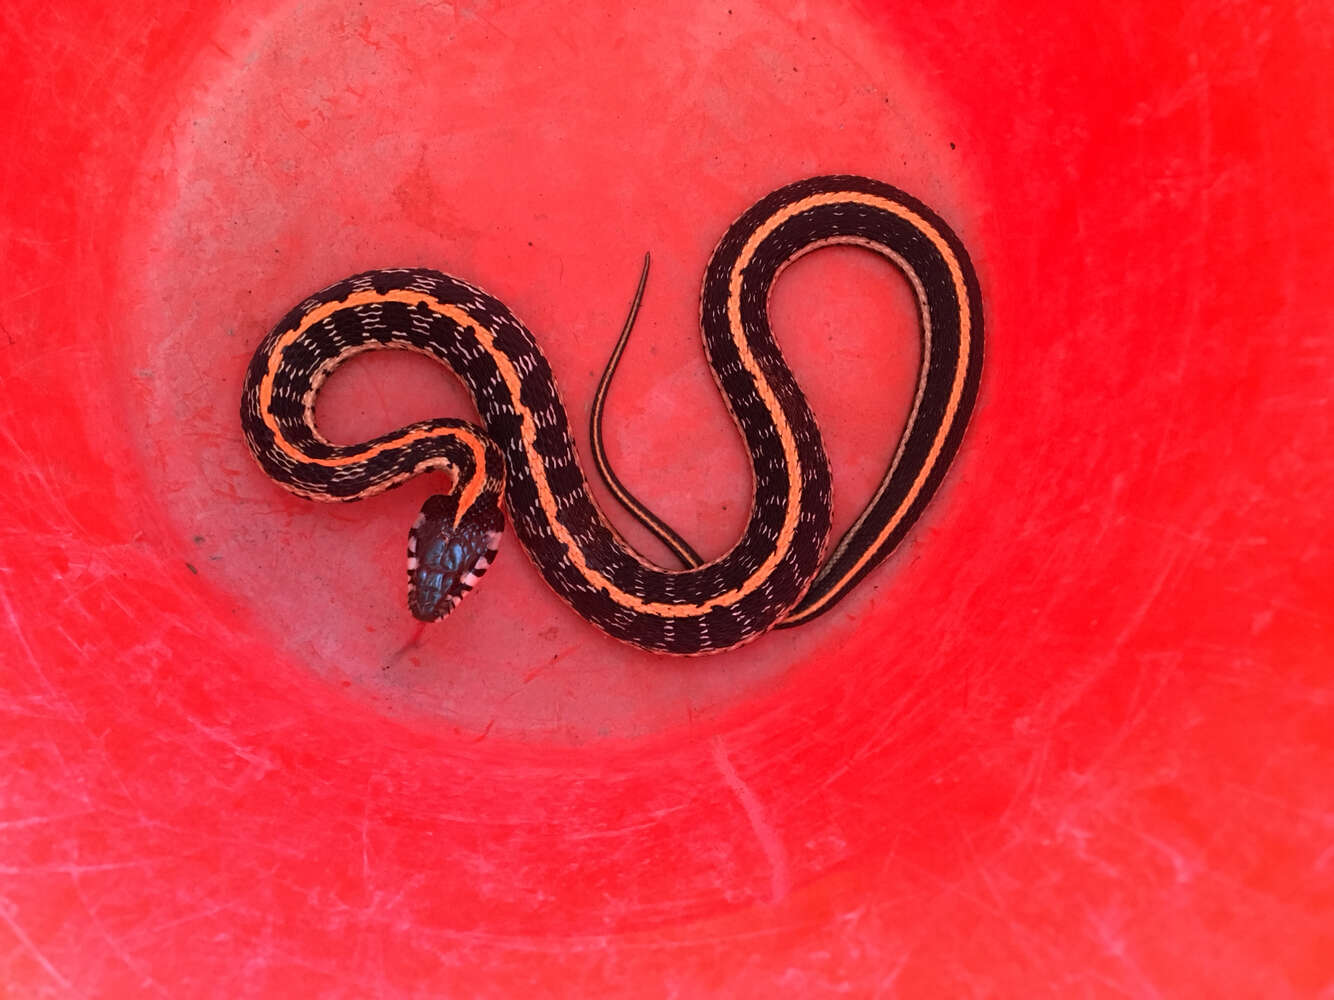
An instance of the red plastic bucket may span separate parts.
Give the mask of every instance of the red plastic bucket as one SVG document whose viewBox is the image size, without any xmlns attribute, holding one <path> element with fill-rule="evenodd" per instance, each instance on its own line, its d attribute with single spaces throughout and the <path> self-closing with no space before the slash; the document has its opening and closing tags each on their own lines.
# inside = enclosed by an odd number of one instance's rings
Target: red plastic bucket
<svg viewBox="0 0 1334 1000">
<path fill-rule="evenodd" d="M 4 488 L 0 981 L 16 996 L 1031 995 L 1315 996 L 1331 989 L 1334 544 L 1331 440 L 1331 15 L 1315 6 L 1111 4 L 1068 14 L 997 2 L 889 9 L 865 3 L 634 6 L 237 3 L 212 11 L 18 0 L 3 17 L 1 190 L 7 287 L 0 297 Z M 677 662 L 611 642 L 548 593 L 511 536 L 486 581 L 453 617 L 418 637 L 402 603 L 402 544 L 429 482 L 353 507 L 307 505 L 265 480 L 247 453 L 236 419 L 243 366 L 268 327 L 312 290 L 366 267 L 419 264 L 459 275 L 503 299 L 542 339 L 571 412 L 582 420 L 647 249 L 656 269 L 609 413 L 612 456 L 629 484 L 708 555 L 726 549 L 748 510 L 747 464 L 697 345 L 697 289 L 709 252 L 729 222 L 768 190 L 806 174 L 867 173 L 916 194 L 950 220 L 978 264 L 987 318 L 987 358 L 978 410 L 944 488 L 901 549 L 831 615 L 724 656 Z M 805 257 L 776 288 L 773 321 L 824 426 L 846 524 L 886 463 L 916 375 L 916 327 L 907 286 L 880 260 L 845 248 Z M 348 440 L 468 407 L 448 374 L 417 358 L 377 356 L 335 375 L 320 403 L 323 429 Z"/>
</svg>

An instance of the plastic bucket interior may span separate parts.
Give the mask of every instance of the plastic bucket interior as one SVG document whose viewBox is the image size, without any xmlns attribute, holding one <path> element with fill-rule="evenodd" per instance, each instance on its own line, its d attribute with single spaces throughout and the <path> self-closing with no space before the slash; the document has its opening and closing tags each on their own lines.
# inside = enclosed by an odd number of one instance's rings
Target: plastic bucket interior
<svg viewBox="0 0 1334 1000">
<path fill-rule="evenodd" d="M 235 3 L 201 8 L 15 0 L 0 21 L 0 183 L 3 515 L 0 836 L 0 994 L 19 996 L 1325 996 L 1332 987 L 1334 530 L 1331 526 L 1331 14 L 1318 5 L 1103 3 L 1065 12 L 1000 1 L 903 6 L 854 2 L 694 4 Z M 306 504 L 266 480 L 247 453 L 237 417 L 242 371 L 264 332 L 311 291 L 371 266 L 432 266 L 487 288 L 526 321 L 547 351 L 587 462 L 584 420 L 647 250 L 655 261 L 642 314 L 608 407 L 609 449 L 624 480 L 709 557 L 731 545 L 750 507 L 749 466 L 698 346 L 698 288 L 709 253 L 729 223 L 772 188 L 813 173 L 865 173 L 912 192 L 948 219 L 978 265 L 986 319 L 986 365 L 975 417 L 939 494 L 896 553 L 829 615 L 714 658 L 655 657 L 605 638 L 550 594 L 510 533 L 492 572 L 452 617 L 419 633 L 403 605 L 403 543 L 430 481 L 352 506 Z M 919 330 L 907 283 L 873 254 L 837 247 L 801 259 L 775 287 L 773 325 L 821 422 L 834 469 L 838 525 L 849 524 L 890 458 L 917 376 Z M 355 441 L 416 419 L 471 412 L 451 374 L 418 357 L 363 357 L 335 375 L 319 401 L 322 430 Z M 614 509 L 629 537 L 662 555 Z"/>
</svg>

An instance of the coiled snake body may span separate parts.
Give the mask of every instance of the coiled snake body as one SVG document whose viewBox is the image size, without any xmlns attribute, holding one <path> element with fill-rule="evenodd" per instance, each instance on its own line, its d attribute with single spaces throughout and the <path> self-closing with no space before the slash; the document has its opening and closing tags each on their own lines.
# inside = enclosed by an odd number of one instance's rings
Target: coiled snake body
<svg viewBox="0 0 1334 1000">
<path fill-rule="evenodd" d="M 617 639 L 663 653 L 694 654 L 730 649 L 775 626 L 796 626 L 828 610 L 895 547 L 930 500 L 958 446 L 976 394 L 982 362 L 982 320 L 977 280 L 962 244 L 941 219 L 918 201 L 885 183 L 854 176 L 821 176 L 790 184 L 765 197 L 733 224 L 710 259 L 701 294 L 701 322 L 707 359 L 750 452 L 754 483 L 753 505 L 743 535 L 724 556 L 706 563 L 621 487 L 605 464 L 598 427 L 606 378 L 594 412 L 597 463 L 619 500 L 680 554 L 686 569 L 659 568 L 627 544 L 604 517 L 588 486 L 550 367 L 532 334 L 501 302 L 462 280 L 427 269 L 389 269 L 358 274 L 316 293 L 286 315 L 259 346 L 246 374 L 240 413 L 246 438 L 263 471 L 286 488 L 312 500 L 358 500 L 431 470 L 447 470 L 455 480 L 450 493 L 430 498 L 409 537 L 409 606 L 416 617 L 431 621 L 451 611 L 493 561 L 503 526 L 502 501 L 517 535 L 548 584 L 579 614 Z M 922 361 L 916 395 L 896 453 L 871 501 L 825 559 L 823 555 L 830 530 L 831 474 L 815 418 L 770 332 L 766 311 L 770 288 L 783 267 L 814 248 L 852 243 L 882 254 L 904 271 L 917 296 L 922 324 Z M 352 446 L 330 443 L 314 427 L 314 399 L 328 373 L 357 353 L 389 347 L 428 354 L 454 369 L 474 399 L 483 427 L 452 418 L 421 422 Z"/>
</svg>

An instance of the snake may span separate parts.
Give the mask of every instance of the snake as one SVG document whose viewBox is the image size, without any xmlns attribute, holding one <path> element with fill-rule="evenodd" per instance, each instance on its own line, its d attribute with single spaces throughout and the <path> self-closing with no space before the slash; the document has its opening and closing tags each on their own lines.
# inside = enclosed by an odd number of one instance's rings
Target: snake
<svg viewBox="0 0 1334 1000">
<path fill-rule="evenodd" d="M 717 559 L 705 560 L 622 484 L 607 459 L 601 424 L 607 393 L 642 298 L 648 258 L 627 320 L 600 382 L 590 418 L 594 464 L 615 499 L 674 553 L 681 567 L 662 567 L 627 541 L 594 497 L 550 366 L 533 334 L 502 302 L 464 280 L 428 268 L 387 268 L 358 273 L 315 293 L 290 310 L 259 343 L 244 376 L 240 413 L 244 438 L 264 474 L 298 496 L 317 501 L 359 501 L 431 471 L 448 473 L 451 488 L 426 500 L 408 535 L 408 611 L 424 623 L 452 613 L 495 561 L 508 513 L 514 532 L 543 579 L 577 614 L 615 639 L 661 654 L 695 655 L 731 650 L 773 629 L 799 626 L 830 610 L 898 546 L 936 492 L 962 440 L 978 391 L 984 354 L 979 280 L 961 241 L 938 215 L 917 199 L 883 181 L 852 175 L 824 175 L 789 183 L 762 198 L 729 227 L 708 261 L 700 296 L 700 325 L 707 362 L 749 454 L 753 487 L 749 513 L 739 539 Z M 768 314 L 770 292 L 785 267 L 809 252 L 831 245 L 863 246 L 888 260 L 906 277 L 918 305 L 921 348 L 917 384 L 892 459 L 868 502 L 831 549 L 832 477 L 818 422 L 772 334 Z M 451 417 L 420 421 L 356 444 L 333 443 L 315 427 L 315 400 L 328 375 L 358 353 L 385 349 L 415 351 L 442 362 L 460 379 L 474 403 L 481 424 Z"/>
</svg>

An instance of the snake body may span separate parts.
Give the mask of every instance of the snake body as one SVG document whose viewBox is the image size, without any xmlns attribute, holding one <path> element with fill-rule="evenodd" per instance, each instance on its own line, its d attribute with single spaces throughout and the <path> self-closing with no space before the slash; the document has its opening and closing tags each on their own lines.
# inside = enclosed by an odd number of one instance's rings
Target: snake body
<svg viewBox="0 0 1334 1000">
<path fill-rule="evenodd" d="M 629 545 L 605 518 L 589 487 L 551 369 L 534 337 L 503 303 L 461 279 L 420 268 L 369 271 L 346 279 L 311 296 L 287 314 L 260 344 L 246 373 L 240 416 L 249 446 L 266 475 L 300 496 L 318 500 L 361 500 L 430 470 L 446 470 L 455 479 L 451 493 L 427 501 L 409 539 L 409 603 L 416 616 L 430 621 L 451 611 L 493 561 L 503 525 L 502 502 L 522 544 L 550 587 L 580 615 L 618 640 L 663 653 L 696 654 L 730 649 L 776 626 L 798 625 L 828 610 L 895 547 L 930 500 L 958 446 L 976 395 L 982 360 L 981 306 L 977 280 L 962 244 L 939 217 L 911 196 L 879 181 L 850 176 L 821 176 L 789 184 L 761 200 L 731 226 L 710 259 L 701 293 L 701 323 L 708 362 L 750 453 L 754 485 L 752 508 L 740 540 L 719 559 L 702 563 L 685 544 L 674 545 L 687 568 L 659 568 Z M 830 530 L 831 477 L 817 422 L 771 334 L 767 317 L 768 294 L 781 269 L 810 250 L 832 244 L 856 244 L 884 255 L 904 272 L 917 295 L 922 325 L 922 364 L 913 404 L 891 465 L 861 516 L 822 560 Z M 474 399 L 482 427 L 450 418 L 416 423 L 357 445 L 337 445 L 322 438 L 314 424 L 314 400 L 325 378 L 349 357 L 376 348 L 425 352 L 453 369 Z M 620 501 L 669 544 L 674 536 L 606 471 L 598 441 L 599 465 Z"/>
</svg>

